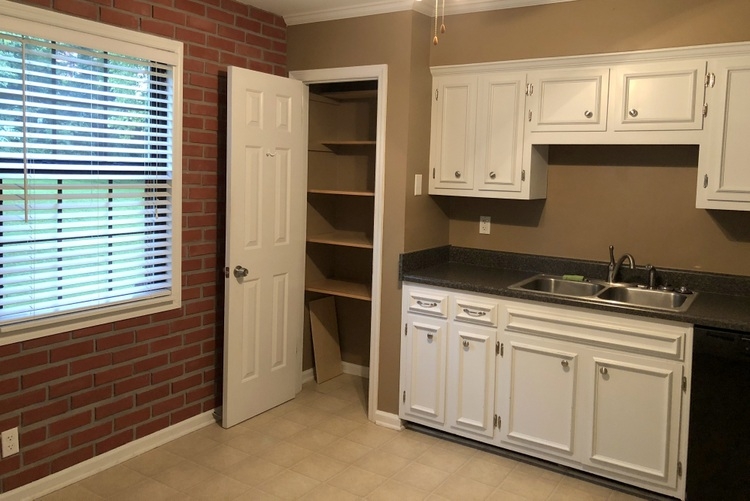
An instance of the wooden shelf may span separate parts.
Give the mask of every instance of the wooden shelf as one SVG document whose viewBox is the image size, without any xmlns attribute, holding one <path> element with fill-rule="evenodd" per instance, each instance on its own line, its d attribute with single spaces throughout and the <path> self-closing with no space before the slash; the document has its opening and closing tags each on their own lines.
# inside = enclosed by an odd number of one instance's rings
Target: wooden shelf
<svg viewBox="0 0 750 501">
<path fill-rule="evenodd" d="M 328 147 L 347 146 L 375 146 L 377 141 L 371 140 L 337 140 L 335 141 L 322 141 L 321 144 Z"/>
<path fill-rule="evenodd" d="M 355 196 L 370 197 L 374 197 L 374 192 L 368 191 L 356 191 L 338 190 L 316 189 L 308 189 L 308 193 L 315 194 L 338 195 Z"/>
<path fill-rule="evenodd" d="M 370 99 L 374 100 L 377 99 L 377 89 L 369 89 L 365 90 L 338 91 L 334 92 L 324 92 L 319 94 L 338 101 Z"/>
<path fill-rule="evenodd" d="M 305 284 L 305 291 L 315 292 L 337 296 L 369 301 L 371 301 L 371 289 L 369 285 L 365 284 L 339 280 L 333 279 L 325 279 L 323 280 Z"/>
<path fill-rule="evenodd" d="M 345 231 L 335 231 L 321 234 L 307 236 L 307 242 L 362 248 L 373 249 L 373 243 L 371 238 L 361 232 Z"/>
</svg>

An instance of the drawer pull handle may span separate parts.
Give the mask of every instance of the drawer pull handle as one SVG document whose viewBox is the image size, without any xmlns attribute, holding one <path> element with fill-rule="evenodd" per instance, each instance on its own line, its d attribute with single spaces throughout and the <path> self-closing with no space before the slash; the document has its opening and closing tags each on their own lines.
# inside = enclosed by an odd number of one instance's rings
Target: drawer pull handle
<svg viewBox="0 0 750 501">
<path fill-rule="evenodd" d="M 600 369 L 600 373 L 604 376 L 608 375 L 608 371 L 606 367 L 601 367 Z"/>
<path fill-rule="evenodd" d="M 427 336 L 427 338 L 429 341 L 433 340 L 434 334 L 432 333 L 428 333 Z"/>
<path fill-rule="evenodd" d="M 562 360 L 561 362 L 561 366 L 564 368 L 568 368 L 569 364 L 570 363 L 566 360 Z"/>
<path fill-rule="evenodd" d="M 475 317 L 481 317 L 486 316 L 487 312 L 483 311 L 479 311 L 471 310 L 467 308 L 463 308 L 464 313 L 470 316 Z"/>
<path fill-rule="evenodd" d="M 427 308 L 432 308 L 436 307 L 438 303 L 436 302 L 427 302 L 419 300 L 415 301 L 420 307 Z"/>
<path fill-rule="evenodd" d="M 468 348 L 469 346 L 469 341 L 464 339 L 462 343 L 464 348 Z"/>
</svg>

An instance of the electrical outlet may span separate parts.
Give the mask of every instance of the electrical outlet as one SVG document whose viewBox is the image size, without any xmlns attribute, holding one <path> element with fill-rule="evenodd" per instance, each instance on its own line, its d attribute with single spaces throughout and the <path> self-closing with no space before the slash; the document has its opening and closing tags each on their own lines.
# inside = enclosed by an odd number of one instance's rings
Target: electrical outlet
<svg viewBox="0 0 750 501">
<path fill-rule="evenodd" d="M 18 453 L 19 452 L 19 448 L 18 427 L 1 432 L 3 433 L 1 434 L 2 442 L 2 457 L 5 458 Z"/>
<path fill-rule="evenodd" d="M 480 234 L 490 234 L 491 218 L 490 216 L 480 216 L 479 231 Z"/>
</svg>

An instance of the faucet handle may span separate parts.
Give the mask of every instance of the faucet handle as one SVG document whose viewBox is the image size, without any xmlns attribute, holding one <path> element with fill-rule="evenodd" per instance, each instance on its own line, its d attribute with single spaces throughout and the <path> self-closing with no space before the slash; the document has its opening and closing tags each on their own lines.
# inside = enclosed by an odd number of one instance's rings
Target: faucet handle
<svg viewBox="0 0 750 501">
<path fill-rule="evenodd" d="M 615 260 L 614 255 L 614 246 L 610 244 L 609 248 L 610 264 L 614 264 Z"/>
<path fill-rule="evenodd" d="M 655 289 L 656 287 L 656 269 L 653 265 L 649 264 L 648 263 L 645 267 L 645 268 L 648 272 L 648 288 L 651 289 Z"/>
</svg>

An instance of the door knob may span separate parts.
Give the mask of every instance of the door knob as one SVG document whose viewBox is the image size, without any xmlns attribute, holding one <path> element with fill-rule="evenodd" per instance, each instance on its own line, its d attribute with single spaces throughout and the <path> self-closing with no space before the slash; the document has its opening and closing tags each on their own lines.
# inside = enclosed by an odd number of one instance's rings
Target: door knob
<svg viewBox="0 0 750 501">
<path fill-rule="evenodd" d="M 237 265 L 233 271 L 235 277 L 239 279 L 242 278 L 247 277 L 249 273 L 249 270 L 240 265 Z"/>
</svg>

